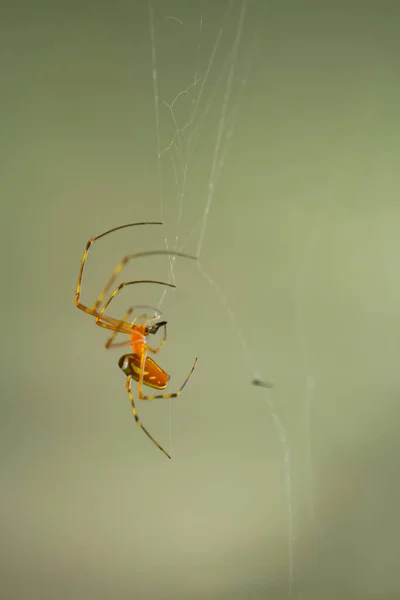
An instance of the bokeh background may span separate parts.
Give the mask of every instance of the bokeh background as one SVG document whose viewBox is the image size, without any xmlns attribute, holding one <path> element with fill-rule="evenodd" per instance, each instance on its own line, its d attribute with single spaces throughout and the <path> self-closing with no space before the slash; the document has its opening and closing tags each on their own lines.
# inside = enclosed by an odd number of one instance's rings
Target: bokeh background
<svg viewBox="0 0 400 600">
<path fill-rule="evenodd" d="M 1 598 L 8 599 L 299 599 L 399 599 L 399 325 L 400 277 L 399 124 L 400 6 L 396 1 L 369 2 L 155 1 L 47 1 L 17 1 L 2 8 L 0 40 L 1 50 L 2 278 L 3 354 L 1 374 Z M 92 249 L 85 274 L 82 301 L 92 304 L 113 267 L 126 253 L 168 247 L 199 255 L 198 263 L 180 258 L 172 264 L 177 288 L 165 294 L 155 285 L 133 286 L 118 298 L 111 313 L 119 317 L 130 304 L 161 306 L 169 327 L 169 340 L 157 359 L 171 375 L 170 390 L 178 389 L 197 355 L 197 369 L 180 399 L 138 404 L 139 414 L 150 431 L 174 456 L 169 462 L 133 423 L 117 353 L 102 348 L 107 335 L 73 305 L 76 282 L 84 245 L 90 237 L 123 223 L 162 219 L 166 226 L 137 228 L 110 235 Z M 160 256 L 133 261 L 122 279 L 171 279 L 168 257 Z M 275 384 L 271 390 L 250 385 L 254 376 Z"/>
</svg>

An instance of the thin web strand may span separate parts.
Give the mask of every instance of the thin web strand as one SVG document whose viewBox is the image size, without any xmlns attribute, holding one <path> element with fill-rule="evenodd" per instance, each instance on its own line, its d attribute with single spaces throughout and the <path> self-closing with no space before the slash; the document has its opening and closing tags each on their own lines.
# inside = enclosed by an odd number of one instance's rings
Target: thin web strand
<svg viewBox="0 0 400 600">
<path fill-rule="evenodd" d="M 199 111 L 200 103 L 212 69 L 223 32 L 221 27 L 216 38 L 205 74 L 199 79 L 197 66 L 195 76 L 191 84 L 176 95 L 171 103 L 165 103 L 171 115 L 175 129 L 174 136 L 162 151 L 158 145 L 158 158 L 166 153 L 170 154 L 179 199 L 178 208 L 178 218 L 174 248 L 178 247 L 184 211 L 184 202 L 187 195 L 187 179 L 194 146 L 200 130 L 213 103 L 213 97 L 209 99 L 204 109 Z M 209 214 L 214 198 L 216 187 L 233 134 L 237 111 L 237 105 L 231 111 L 232 89 L 243 26 L 249 1 L 243 0 L 241 7 L 235 39 L 227 65 L 229 69 L 213 155 L 207 195 L 203 216 L 191 230 L 180 248 L 184 248 L 188 240 L 198 233 L 199 237 L 197 247 L 199 256 L 203 247 Z M 292 598 L 294 574 L 294 544 L 291 466 L 291 457 L 287 434 L 270 395 L 270 390 L 266 390 L 266 400 L 276 433 L 282 448 L 288 533 L 288 565 L 289 593 Z M 224 308 L 229 319 L 238 337 L 242 351 L 253 377 L 260 379 L 260 375 L 246 339 L 239 327 L 235 316 L 226 299 L 213 279 L 207 273 L 198 261 L 198 267 L 202 276 L 212 286 Z M 175 115 L 175 105 L 181 96 L 187 95 L 193 86 L 194 90 L 200 82 L 199 93 L 193 99 L 193 108 L 189 120 L 181 127 Z M 213 87 L 213 96 L 223 78 L 223 73 Z M 230 1 L 226 15 L 232 9 L 232 3 Z M 200 24 L 200 33 L 202 29 L 202 18 Z M 157 125 L 159 139 L 159 119 Z M 172 155 L 174 150 L 177 158 Z"/>
<path fill-rule="evenodd" d="M 159 90 L 157 70 L 156 40 L 155 36 L 154 9 L 152 0 L 148 0 L 149 18 L 149 25 L 151 45 L 152 75 L 156 128 L 157 165 L 158 172 L 159 192 L 160 219 L 164 224 L 164 191 L 162 165 L 160 159 L 161 144 L 160 133 L 160 121 L 159 98 Z M 176 285 L 172 257 L 169 257 L 170 273 L 169 275 L 174 285 Z M 166 235 L 164 235 L 164 242 L 167 251 L 169 249 L 168 240 Z M 165 294 L 165 289 L 162 296 L 162 298 Z"/>
</svg>

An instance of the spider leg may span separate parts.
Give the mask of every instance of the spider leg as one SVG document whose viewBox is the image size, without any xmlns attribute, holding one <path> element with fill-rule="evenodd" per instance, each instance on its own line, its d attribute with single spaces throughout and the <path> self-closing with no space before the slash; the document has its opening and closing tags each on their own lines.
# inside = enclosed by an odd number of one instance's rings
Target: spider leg
<svg viewBox="0 0 400 600">
<path fill-rule="evenodd" d="M 164 330 L 164 334 L 157 347 L 155 348 L 152 347 L 147 344 L 146 345 L 148 350 L 154 354 L 158 353 L 164 344 L 167 338 L 167 331 L 166 324 L 163 325 Z"/>
<path fill-rule="evenodd" d="M 171 457 L 158 443 L 151 435 L 144 426 L 141 422 L 137 413 L 131 388 L 131 384 L 132 380 L 131 376 L 128 376 L 126 380 L 126 387 L 131 403 L 133 415 L 137 424 L 144 432 L 151 441 L 171 460 Z M 140 372 L 143 374 L 143 368 Z M 143 357 L 142 362 L 144 366 Z M 144 355 L 145 358 L 145 352 Z"/>
<path fill-rule="evenodd" d="M 104 312 L 110 303 L 122 289 L 126 286 L 141 283 L 153 283 L 163 285 L 170 287 L 176 287 L 172 284 L 169 284 L 165 282 L 152 280 L 139 280 L 135 281 L 123 282 L 118 286 L 102 308 L 100 312 L 97 312 L 90 309 L 84 311 L 96 317 L 96 325 L 114 331 L 118 330 L 118 332 L 129 334 L 132 332 L 132 324 L 128 322 L 119 321 L 116 319 L 104 315 Z M 112 322 L 112 326 L 110 326 L 109 322 Z"/>
<path fill-rule="evenodd" d="M 157 250 L 153 251 L 146 251 L 125 256 L 115 268 L 113 273 L 94 304 L 92 310 L 98 311 L 99 307 L 103 302 L 113 283 L 118 276 L 129 261 L 133 259 L 147 256 L 160 255 L 177 256 L 197 260 L 197 258 L 191 255 L 176 251 L 162 250 Z M 170 287 L 177 287 L 173 284 L 164 284 Z M 144 281 L 143 283 L 147 282 L 151 283 L 151 281 Z"/>
<path fill-rule="evenodd" d="M 115 343 L 114 340 L 118 333 L 121 333 L 121 329 L 117 328 L 107 340 L 105 344 L 105 349 L 110 349 L 131 346 L 132 344 L 131 340 L 127 340 L 123 342 Z M 147 350 L 153 353 L 157 353 L 161 348 L 165 342 L 167 337 L 166 332 L 166 325 L 164 325 L 164 335 L 159 344 L 156 348 L 152 348 L 146 344 Z M 124 315 L 121 320 L 121 327 L 126 323 L 129 316 L 131 314 L 135 307 L 133 306 L 128 309 Z M 137 316 L 130 323 L 133 327 L 136 321 L 147 316 L 146 314 L 142 314 Z M 98 320 L 96 318 L 96 324 L 99 324 Z"/>
<path fill-rule="evenodd" d="M 126 347 L 130 346 L 130 341 L 128 340 L 123 341 L 125 342 L 116 342 L 118 343 L 109 342 L 110 337 L 106 342 L 105 347 L 107 349 L 113 349 Z"/>
<path fill-rule="evenodd" d="M 114 343 L 114 340 L 119 333 L 127 333 L 120 330 L 125 327 L 128 318 L 133 311 L 135 307 L 131 306 L 126 312 L 122 318 L 119 325 L 113 332 L 110 337 L 106 340 L 105 347 L 106 349 L 119 348 L 124 347 L 131 346 L 131 340 L 125 340 L 124 342 Z M 129 334 L 131 334 L 135 323 L 139 319 L 145 317 L 146 315 L 142 314 L 135 317 L 132 321 L 128 322 L 130 326 Z M 97 318 L 95 324 L 102 325 Z"/>
<path fill-rule="evenodd" d="M 138 398 L 142 400 L 151 400 L 161 398 L 165 399 L 178 397 L 187 383 L 193 372 L 197 362 L 197 358 L 196 358 L 189 374 L 180 389 L 176 392 L 172 394 L 166 394 L 150 396 L 143 395 L 143 387 L 144 367 L 147 356 L 146 350 L 141 354 L 140 373 L 138 383 Z M 150 434 L 142 424 L 137 414 L 133 396 L 131 389 L 131 384 L 132 378 L 129 374 L 127 377 L 126 386 L 131 402 L 133 415 L 137 423 L 156 446 L 169 458 L 171 457 L 158 443 Z"/>
<path fill-rule="evenodd" d="M 129 260 L 146 256 L 158 255 L 179 256 L 187 258 L 196 259 L 196 257 L 180 252 L 165 250 L 147 251 L 126 256 L 117 266 L 109 280 L 92 308 L 90 308 L 80 302 L 81 289 L 82 285 L 83 274 L 89 251 L 94 242 L 111 233 L 129 227 L 144 225 L 162 225 L 162 222 L 142 222 L 127 224 L 113 228 L 89 240 L 86 245 L 81 262 L 75 296 L 75 305 L 81 310 L 99 319 L 99 313 L 98 309 L 105 297 L 115 279 Z M 104 317 L 102 326 L 113 331 L 119 321 L 110 317 Z"/>
<path fill-rule="evenodd" d="M 86 245 L 81 262 L 76 291 L 75 298 L 75 302 L 76 306 L 85 312 L 94 316 L 97 316 L 97 312 L 95 308 L 91 309 L 80 302 L 80 298 L 83 274 L 88 254 L 91 247 L 94 242 L 107 235 L 113 232 L 129 227 L 145 225 L 163 225 L 159 222 L 142 222 L 140 223 L 135 223 L 127 224 L 113 228 L 89 240 Z M 111 281 L 110 285 L 113 283 Z"/>
<path fill-rule="evenodd" d="M 175 285 L 166 282 L 155 280 L 138 280 L 125 282 L 120 283 L 108 299 L 107 301 L 101 309 L 98 315 L 102 315 L 112 301 L 124 287 L 131 285 L 145 283 L 150 283 L 159 285 L 163 285 L 167 287 L 173 288 L 177 287 Z"/>
<path fill-rule="evenodd" d="M 114 343 L 114 340 L 119 333 L 121 333 L 121 329 L 127 321 L 128 318 L 133 311 L 134 307 L 130 307 L 126 312 L 122 318 L 120 322 L 120 326 L 114 330 L 110 337 L 106 340 L 105 347 L 107 349 L 122 347 L 130 345 L 130 339 L 123 342 L 118 343 Z M 96 324 L 99 324 L 99 320 L 96 318 Z M 130 324 L 133 325 L 135 320 Z"/>
<path fill-rule="evenodd" d="M 194 361 L 193 365 L 189 373 L 184 382 L 177 392 L 171 393 L 152 395 L 143 395 L 143 375 L 145 360 L 148 353 L 145 352 L 141 362 L 140 375 L 138 382 L 138 398 L 141 400 L 167 399 L 172 398 L 177 398 L 182 392 L 184 388 L 188 382 L 193 373 L 197 363 L 198 358 L 196 357 Z"/>
</svg>

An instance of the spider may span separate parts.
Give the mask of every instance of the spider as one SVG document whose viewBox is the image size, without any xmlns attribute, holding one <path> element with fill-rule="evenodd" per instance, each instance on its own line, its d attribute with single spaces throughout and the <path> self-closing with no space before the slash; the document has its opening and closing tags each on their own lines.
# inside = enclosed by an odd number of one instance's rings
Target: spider
<svg viewBox="0 0 400 600">
<path fill-rule="evenodd" d="M 129 346 L 133 352 L 123 355 L 117 363 L 126 376 L 126 389 L 129 396 L 135 421 L 153 443 L 169 458 L 172 458 L 152 436 L 141 422 L 137 413 L 131 386 L 133 380 L 137 382 L 137 395 L 140 400 L 146 400 L 175 398 L 179 396 L 193 373 L 197 362 L 196 358 L 190 371 L 183 384 L 177 392 L 152 395 L 144 395 L 143 390 L 143 385 L 159 390 L 165 390 L 170 377 L 152 358 L 148 356 L 148 352 L 155 354 L 159 352 L 167 338 L 167 321 L 159 321 L 162 313 L 155 308 L 153 316 L 149 317 L 145 314 L 138 315 L 132 320 L 128 320 L 135 307 L 131 306 L 120 320 L 104 314 L 106 310 L 112 301 L 125 286 L 142 283 L 150 283 L 175 288 L 175 285 L 161 281 L 151 280 L 130 281 L 120 283 L 105 301 L 111 287 L 118 276 L 129 260 L 142 257 L 163 254 L 193 259 L 197 258 L 180 252 L 165 250 L 147 251 L 125 256 L 116 267 L 92 308 L 86 306 L 80 302 L 81 288 L 84 269 L 89 251 L 93 243 L 106 235 L 125 228 L 144 225 L 163 225 L 159 222 L 144 222 L 127 224 L 113 228 L 91 239 L 87 242 L 81 263 L 75 297 L 75 305 L 84 312 L 95 317 L 97 325 L 113 332 L 105 344 L 106 349 Z M 146 337 L 156 333 L 162 328 L 164 332 L 161 341 L 155 348 L 148 345 Z M 129 339 L 123 342 L 115 343 L 115 337 L 120 333 L 129 335 Z M 144 319 L 142 323 L 137 322 Z"/>
</svg>

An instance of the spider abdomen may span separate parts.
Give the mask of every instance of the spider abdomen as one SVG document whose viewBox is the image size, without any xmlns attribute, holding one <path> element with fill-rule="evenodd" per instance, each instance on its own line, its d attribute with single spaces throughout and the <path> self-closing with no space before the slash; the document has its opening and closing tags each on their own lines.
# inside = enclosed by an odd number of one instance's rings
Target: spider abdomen
<svg viewBox="0 0 400 600">
<path fill-rule="evenodd" d="M 153 360 L 147 356 L 145 362 L 143 373 L 143 383 L 149 387 L 164 391 L 168 383 L 170 376 Z M 141 373 L 141 355 L 132 353 L 124 355 L 119 359 L 118 364 L 122 371 L 128 376 L 132 377 L 135 381 L 139 381 Z"/>
</svg>

